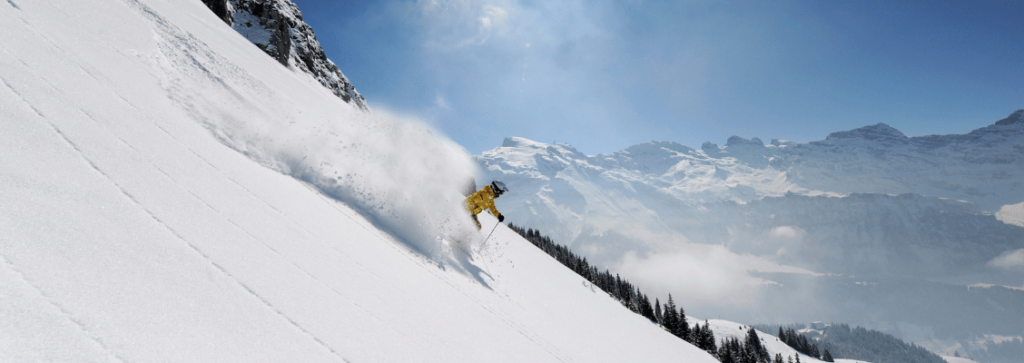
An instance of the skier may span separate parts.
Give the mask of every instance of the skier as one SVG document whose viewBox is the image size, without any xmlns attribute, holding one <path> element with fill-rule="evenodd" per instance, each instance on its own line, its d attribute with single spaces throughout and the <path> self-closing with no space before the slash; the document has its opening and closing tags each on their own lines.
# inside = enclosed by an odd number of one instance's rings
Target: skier
<svg viewBox="0 0 1024 363">
<path fill-rule="evenodd" d="M 465 205 L 472 217 L 478 228 L 481 229 L 482 227 L 476 215 L 480 213 L 485 209 L 488 209 L 492 215 L 496 216 L 501 223 L 504 219 L 503 215 L 497 210 L 494 204 L 494 200 L 509 190 L 501 180 L 495 180 L 490 184 L 470 195 L 465 200 Z"/>
</svg>

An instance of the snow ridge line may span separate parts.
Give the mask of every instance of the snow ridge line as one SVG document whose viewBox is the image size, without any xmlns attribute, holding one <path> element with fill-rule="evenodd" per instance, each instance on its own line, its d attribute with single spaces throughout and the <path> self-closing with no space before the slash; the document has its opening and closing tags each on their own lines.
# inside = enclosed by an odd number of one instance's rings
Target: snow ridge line
<svg viewBox="0 0 1024 363">
<path fill-rule="evenodd" d="M 408 258 L 441 281 L 448 285 L 453 289 L 475 303 L 483 309 L 507 324 L 514 329 L 524 337 L 546 351 L 553 357 L 562 362 L 572 362 L 571 358 L 564 357 L 559 353 L 557 349 L 544 342 L 539 337 L 535 337 L 529 333 L 520 325 L 516 323 L 511 319 L 497 312 L 470 294 L 464 291 L 442 276 L 437 272 L 433 264 L 425 264 L 422 258 L 416 258 L 420 255 L 413 254 L 398 247 L 398 243 L 388 243 L 389 246 Z M 329 199 L 334 201 L 343 203 L 325 195 L 312 185 L 307 184 L 320 198 L 351 220 L 382 240 L 389 240 L 380 234 L 380 230 L 371 228 L 353 218 L 328 200 Z"/>
<path fill-rule="evenodd" d="M 57 302 L 29 279 L 8 259 L 0 254 L 0 264 L 7 266 L 17 275 L 19 279 L 30 286 L 48 303 L 59 311 L 63 317 L 72 323 L 91 340 L 96 344 L 111 358 L 119 362 L 125 363 L 127 361 L 111 350 L 109 346 L 96 334 L 92 330 L 88 329 L 84 323 L 75 318 L 73 314 Z"/>
</svg>

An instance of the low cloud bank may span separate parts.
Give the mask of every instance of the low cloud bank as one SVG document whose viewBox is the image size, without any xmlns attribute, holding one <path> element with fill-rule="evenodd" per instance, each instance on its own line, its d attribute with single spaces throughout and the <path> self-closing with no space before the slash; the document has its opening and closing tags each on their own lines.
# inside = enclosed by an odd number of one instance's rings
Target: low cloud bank
<svg viewBox="0 0 1024 363">
<path fill-rule="evenodd" d="M 671 293 L 678 304 L 688 307 L 710 306 L 727 307 L 748 307 L 757 302 L 760 287 L 776 283 L 752 275 L 752 272 L 770 272 L 814 274 L 804 269 L 781 265 L 756 256 L 736 254 L 721 246 L 699 244 L 686 242 L 678 245 L 678 249 L 667 252 L 654 252 L 641 256 L 634 252 L 628 252 L 615 269 L 624 277 L 640 286 L 653 299 L 656 295 L 662 299 Z"/>
</svg>

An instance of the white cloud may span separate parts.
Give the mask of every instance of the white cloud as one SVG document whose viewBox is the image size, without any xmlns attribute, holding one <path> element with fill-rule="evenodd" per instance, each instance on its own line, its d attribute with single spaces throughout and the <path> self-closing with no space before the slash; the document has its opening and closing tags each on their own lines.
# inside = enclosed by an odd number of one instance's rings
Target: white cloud
<svg viewBox="0 0 1024 363">
<path fill-rule="evenodd" d="M 795 239 L 803 237 L 806 233 L 798 227 L 794 226 L 780 226 L 773 228 L 770 232 L 770 237 L 777 239 Z"/>
<path fill-rule="evenodd" d="M 995 216 L 999 220 L 1005 223 L 1024 227 L 1024 202 L 1016 204 L 1002 206 Z"/>
<path fill-rule="evenodd" d="M 989 266 L 1010 271 L 1019 271 L 1024 272 L 1024 248 L 1007 252 L 995 258 L 988 263 Z"/>
</svg>

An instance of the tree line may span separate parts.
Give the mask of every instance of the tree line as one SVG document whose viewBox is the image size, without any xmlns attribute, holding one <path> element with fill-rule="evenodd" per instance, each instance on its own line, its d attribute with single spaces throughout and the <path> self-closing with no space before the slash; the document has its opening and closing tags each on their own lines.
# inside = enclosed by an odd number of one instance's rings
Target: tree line
<svg viewBox="0 0 1024 363">
<path fill-rule="evenodd" d="M 525 228 L 509 223 L 508 227 L 540 249 L 618 301 L 629 310 L 646 318 L 673 335 L 680 338 L 717 357 L 717 347 L 714 336 L 707 321 L 703 326 L 697 324 L 690 328 L 683 307 L 677 307 L 671 295 L 663 306 L 657 298 L 653 305 L 650 300 L 639 288 L 617 274 L 612 274 L 606 268 L 603 272 L 589 263 L 585 257 L 580 257 L 566 247 L 553 242 L 550 238 L 531 228 Z"/>
<path fill-rule="evenodd" d="M 799 352 L 809 356 L 829 362 L 833 362 L 830 352 L 826 349 L 823 355 L 820 353 L 818 345 L 812 340 L 807 339 L 804 335 L 798 333 L 791 327 L 784 330 L 781 326 L 778 331 L 778 338 L 785 343 Z M 829 359 L 824 359 L 826 357 Z"/>
<path fill-rule="evenodd" d="M 787 362 L 783 362 L 781 353 L 772 358 L 761 342 L 754 329 L 750 327 L 747 337 L 742 342 L 735 338 L 722 340 L 720 348 L 716 341 L 707 319 L 702 327 L 698 322 L 691 328 L 682 307 L 677 306 L 671 294 L 663 306 L 656 297 L 653 306 L 647 296 L 637 287 L 617 274 L 613 275 L 606 269 L 602 272 L 595 266 L 590 265 L 586 258 L 578 256 L 566 247 L 553 242 L 550 238 L 531 228 L 525 228 L 509 223 L 508 227 L 540 249 L 618 301 L 630 311 L 645 317 L 671 334 L 707 352 L 724 363 L 794 363 L 792 356 L 787 358 Z M 795 363 L 801 363 L 798 354 Z"/>
</svg>

